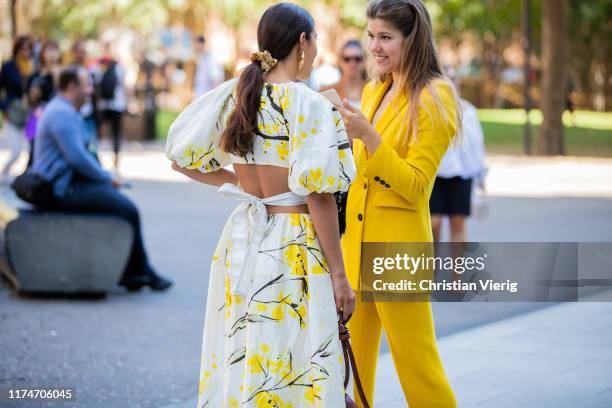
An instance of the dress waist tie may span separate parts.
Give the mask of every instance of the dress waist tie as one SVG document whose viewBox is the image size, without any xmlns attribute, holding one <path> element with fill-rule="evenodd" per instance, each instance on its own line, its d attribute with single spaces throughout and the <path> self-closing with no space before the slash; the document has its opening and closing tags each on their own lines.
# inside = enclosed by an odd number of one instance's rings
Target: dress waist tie
<svg viewBox="0 0 612 408">
<path fill-rule="evenodd" d="M 262 242 L 267 222 L 267 212 L 266 205 L 287 206 L 293 206 L 307 203 L 307 197 L 298 195 L 291 191 L 264 198 L 257 197 L 244 191 L 234 184 L 225 183 L 218 190 L 218 194 L 222 198 L 241 202 L 232 213 L 232 245 L 230 251 L 230 291 L 232 295 L 247 296 L 252 281 L 253 263 Z M 252 230 L 250 238 L 248 232 Z"/>
</svg>

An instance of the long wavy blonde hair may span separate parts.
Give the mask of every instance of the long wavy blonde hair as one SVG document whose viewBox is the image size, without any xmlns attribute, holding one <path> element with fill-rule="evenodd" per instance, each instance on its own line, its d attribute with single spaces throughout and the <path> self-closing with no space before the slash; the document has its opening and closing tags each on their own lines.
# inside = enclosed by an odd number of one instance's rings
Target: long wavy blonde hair
<svg viewBox="0 0 612 408">
<path fill-rule="evenodd" d="M 420 0 L 371 0 L 368 5 L 366 18 L 383 20 L 402 32 L 405 38 L 405 42 L 400 65 L 400 79 L 395 91 L 396 94 L 402 92 L 409 100 L 409 106 L 403 126 L 405 126 L 398 136 L 398 142 L 405 141 L 402 135 L 409 134 L 407 141 L 410 144 L 417 142 L 418 126 L 418 113 L 421 106 L 420 97 L 425 87 L 431 95 L 436 107 L 436 112 L 426 111 L 432 118 L 432 123 L 448 123 L 450 117 L 432 83 L 436 79 L 444 81 L 449 85 L 457 107 L 455 111 L 450 113 L 455 115 L 457 134 L 461 135 L 461 110 L 457 93 L 451 81 L 444 75 L 434 41 L 431 20 L 426 8 Z M 390 79 L 391 73 L 376 75 L 371 63 L 369 69 L 371 78 L 376 78 L 378 84 Z"/>
</svg>

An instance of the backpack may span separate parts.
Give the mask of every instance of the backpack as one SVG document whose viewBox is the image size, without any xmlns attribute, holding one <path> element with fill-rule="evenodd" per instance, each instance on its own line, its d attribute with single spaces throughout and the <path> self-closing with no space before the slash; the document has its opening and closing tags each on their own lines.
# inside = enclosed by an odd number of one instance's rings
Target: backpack
<svg viewBox="0 0 612 408">
<path fill-rule="evenodd" d="M 101 80 L 99 84 L 100 98 L 107 100 L 112 100 L 114 97 L 116 88 L 118 83 L 118 79 L 116 73 L 116 62 L 112 61 L 109 64 L 106 70 L 103 75 Z"/>
</svg>

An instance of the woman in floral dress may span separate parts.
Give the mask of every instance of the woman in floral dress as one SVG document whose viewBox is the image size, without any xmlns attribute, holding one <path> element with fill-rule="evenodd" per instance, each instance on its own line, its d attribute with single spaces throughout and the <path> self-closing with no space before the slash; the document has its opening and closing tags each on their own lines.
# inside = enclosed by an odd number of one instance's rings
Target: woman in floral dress
<svg viewBox="0 0 612 408">
<path fill-rule="evenodd" d="M 218 186 L 221 197 L 240 201 L 226 224 L 212 259 L 204 328 L 200 375 L 198 407 L 344 407 L 344 364 L 337 323 L 339 318 L 347 319 L 353 311 L 355 296 L 346 277 L 340 248 L 334 192 L 347 190 L 355 174 L 355 167 L 341 115 L 326 99 L 297 81 L 309 77 L 317 50 L 314 23 L 310 14 L 299 6 L 283 3 L 268 8 L 259 22 L 257 37 L 259 49 L 239 78 L 228 81 L 197 99 L 182 112 L 170 129 L 166 149 L 173 168 L 197 181 Z M 224 168 L 232 163 L 234 172 Z"/>
</svg>

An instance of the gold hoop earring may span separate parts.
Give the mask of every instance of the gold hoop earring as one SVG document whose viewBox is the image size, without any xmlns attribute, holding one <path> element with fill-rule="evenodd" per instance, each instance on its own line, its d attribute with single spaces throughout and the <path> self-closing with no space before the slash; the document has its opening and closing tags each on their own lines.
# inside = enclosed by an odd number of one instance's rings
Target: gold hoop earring
<svg viewBox="0 0 612 408">
<path fill-rule="evenodd" d="M 302 52 L 300 58 L 298 65 L 298 71 L 301 71 L 303 69 L 304 61 L 304 52 Z"/>
</svg>

